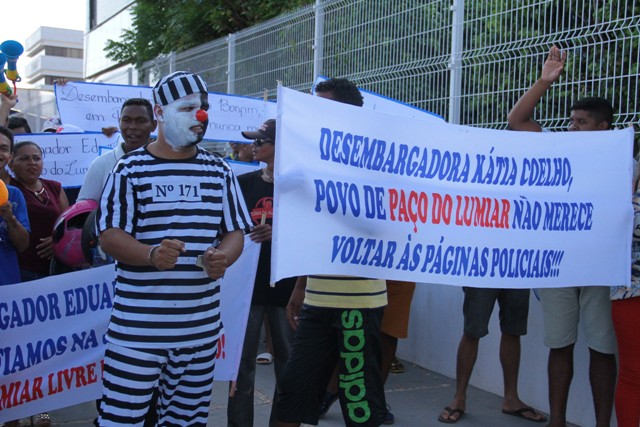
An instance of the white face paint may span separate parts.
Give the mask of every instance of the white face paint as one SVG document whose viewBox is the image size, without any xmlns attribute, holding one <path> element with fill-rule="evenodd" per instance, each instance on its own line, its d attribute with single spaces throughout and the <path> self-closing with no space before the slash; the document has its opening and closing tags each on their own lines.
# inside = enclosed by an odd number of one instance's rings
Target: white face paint
<svg viewBox="0 0 640 427">
<path fill-rule="evenodd" d="M 158 116 L 158 121 L 163 123 L 165 136 L 168 143 L 175 149 L 179 149 L 197 144 L 201 141 L 205 131 L 205 126 L 196 119 L 196 112 L 202 108 L 201 93 L 194 93 L 179 99 L 163 107 L 163 112 L 162 116 Z"/>
</svg>

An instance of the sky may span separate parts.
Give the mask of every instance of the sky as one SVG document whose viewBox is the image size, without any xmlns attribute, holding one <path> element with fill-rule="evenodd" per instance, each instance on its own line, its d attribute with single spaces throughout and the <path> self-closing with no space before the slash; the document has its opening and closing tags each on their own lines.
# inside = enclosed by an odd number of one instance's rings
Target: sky
<svg viewBox="0 0 640 427">
<path fill-rule="evenodd" d="M 5 17 L 0 25 L 0 42 L 7 40 L 16 40 L 24 46 L 27 38 L 41 26 L 45 26 L 62 28 L 86 31 L 87 12 L 86 12 L 87 0 L 60 0 L 53 2 L 45 0 L 18 0 L 10 4 L 3 4 L 3 11 Z M 17 63 L 19 74 L 24 71 L 25 65 L 31 59 L 21 56 Z"/>
</svg>

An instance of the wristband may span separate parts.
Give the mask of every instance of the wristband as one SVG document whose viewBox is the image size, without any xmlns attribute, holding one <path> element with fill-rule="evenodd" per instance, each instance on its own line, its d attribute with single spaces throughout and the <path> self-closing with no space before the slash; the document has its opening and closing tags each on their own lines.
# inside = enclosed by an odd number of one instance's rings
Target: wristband
<svg viewBox="0 0 640 427">
<path fill-rule="evenodd" d="M 155 250 L 157 250 L 159 246 L 153 246 L 150 250 L 148 256 L 148 258 L 150 265 L 157 269 L 157 268 L 152 258 Z"/>
</svg>

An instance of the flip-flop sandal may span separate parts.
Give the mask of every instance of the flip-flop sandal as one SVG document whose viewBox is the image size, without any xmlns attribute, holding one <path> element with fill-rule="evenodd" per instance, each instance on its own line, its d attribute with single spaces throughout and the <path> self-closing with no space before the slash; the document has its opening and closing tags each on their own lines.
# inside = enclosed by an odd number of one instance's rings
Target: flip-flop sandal
<svg viewBox="0 0 640 427">
<path fill-rule="evenodd" d="M 438 416 L 438 421 L 444 423 L 448 423 L 452 424 L 457 422 L 461 419 L 464 414 L 464 409 L 457 408 L 453 409 L 447 406 L 443 410 L 447 412 L 447 416 L 446 418 L 441 415 Z M 451 419 L 451 415 L 452 416 L 456 414 L 460 414 L 459 415 L 457 419 Z"/>
<path fill-rule="evenodd" d="M 546 422 L 547 418 L 543 415 L 538 413 L 531 407 L 526 406 L 516 410 L 512 411 L 503 409 L 502 412 L 504 414 L 513 416 L 534 422 Z M 533 416 L 538 415 L 541 417 L 537 419 L 524 415 L 526 414 L 530 414 Z"/>
<path fill-rule="evenodd" d="M 266 352 L 258 355 L 256 359 L 256 363 L 258 364 L 265 365 L 271 364 L 273 361 L 273 357 L 271 353 Z"/>
</svg>

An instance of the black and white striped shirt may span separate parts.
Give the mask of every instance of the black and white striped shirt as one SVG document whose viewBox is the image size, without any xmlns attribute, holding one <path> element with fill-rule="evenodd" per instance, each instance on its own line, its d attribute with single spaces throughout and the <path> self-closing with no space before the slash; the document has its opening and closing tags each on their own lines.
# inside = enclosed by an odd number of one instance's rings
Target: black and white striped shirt
<svg viewBox="0 0 640 427">
<path fill-rule="evenodd" d="M 98 214 L 98 227 L 100 232 L 113 227 L 122 229 L 144 244 L 157 245 L 164 239 L 175 239 L 185 242 L 186 250 L 172 270 L 159 271 L 150 266 L 132 266 L 118 261 L 116 265 L 117 279 L 113 309 L 107 335 L 109 341 L 122 346 L 145 348 L 173 348 L 197 346 L 217 339 L 221 331 L 219 284 L 208 277 L 204 270 L 195 265 L 196 257 L 208 248 L 220 234 L 237 230 L 249 230 L 251 221 L 236 179 L 228 165 L 221 158 L 199 147 L 196 155 L 190 159 L 172 160 L 156 158 L 144 147 L 124 156 L 116 165 L 105 185 Z"/>
</svg>

